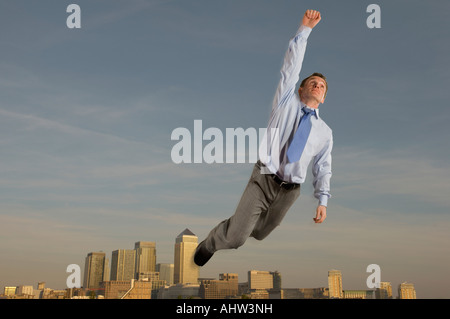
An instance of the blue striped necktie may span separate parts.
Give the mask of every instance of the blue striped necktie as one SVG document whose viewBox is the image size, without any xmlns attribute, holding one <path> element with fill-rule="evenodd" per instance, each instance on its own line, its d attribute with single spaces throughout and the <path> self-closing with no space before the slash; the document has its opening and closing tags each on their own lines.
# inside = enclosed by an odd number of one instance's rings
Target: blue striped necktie
<svg viewBox="0 0 450 319">
<path fill-rule="evenodd" d="M 297 130 L 291 143 L 288 148 L 287 152 L 287 156 L 289 160 L 289 162 L 293 163 L 299 161 L 302 153 L 306 144 L 306 142 L 310 133 L 311 127 L 311 116 L 316 114 L 315 111 L 307 108 L 303 108 L 304 114 L 301 119 Z"/>
</svg>

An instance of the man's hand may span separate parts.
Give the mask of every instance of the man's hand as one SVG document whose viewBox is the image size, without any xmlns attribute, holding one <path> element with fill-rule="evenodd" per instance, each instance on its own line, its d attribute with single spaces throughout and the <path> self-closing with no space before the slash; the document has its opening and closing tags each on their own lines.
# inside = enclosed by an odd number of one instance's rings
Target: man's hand
<svg viewBox="0 0 450 319">
<path fill-rule="evenodd" d="M 316 217 L 312 219 L 314 219 L 315 223 L 321 223 L 325 220 L 326 216 L 326 211 L 327 207 L 325 206 L 319 205 L 317 208 L 316 213 Z"/>
<path fill-rule="evenodd" d="M 312 29 L 313 28 L 318 24 L 321 19 L 321 16 L 319 11 L 313 10 L 307 10 L 303 16 L 302 25 L 309 27 Z"/>
</svg>

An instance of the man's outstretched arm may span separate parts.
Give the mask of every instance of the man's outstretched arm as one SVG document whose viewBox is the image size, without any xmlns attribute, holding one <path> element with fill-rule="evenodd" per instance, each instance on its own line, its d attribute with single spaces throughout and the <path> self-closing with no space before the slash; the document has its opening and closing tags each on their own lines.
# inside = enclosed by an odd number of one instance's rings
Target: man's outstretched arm
<svg viewBox="0 0 450 319">
<path fill-rule="evenodd" d="M 318 24 L 321 19 L 321 16 L 319 12 L 314 10 L 307 10 L 303 16 L 302 23 L 295 36 L 290 40 L 288 49 L 285 55 L 283 65 L 281 69 L 281 78 L 273 102 L 273 110 L 274 110 L 286 103 L 292 97 L 296 94 L 295 87 L 299 79 L 301 69 L 306 48 L 307 40 L 312 29 Z"/>
</svg>

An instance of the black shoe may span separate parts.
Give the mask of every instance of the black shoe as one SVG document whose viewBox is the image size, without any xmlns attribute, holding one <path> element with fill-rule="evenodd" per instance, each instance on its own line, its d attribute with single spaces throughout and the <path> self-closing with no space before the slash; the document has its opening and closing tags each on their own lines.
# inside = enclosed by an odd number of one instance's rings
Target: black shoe
<svg viewBox="0 0 450 319">
<path fill-rule="evenodd" d="M 206 248 L 205 241 L 202 241 L 198 246 L 195 253 L 194 257 L 194 261 L 198 266 L 202 266 L 206 264 L 213 255 L 214 253 L 209 252 Z"/>
</svg>

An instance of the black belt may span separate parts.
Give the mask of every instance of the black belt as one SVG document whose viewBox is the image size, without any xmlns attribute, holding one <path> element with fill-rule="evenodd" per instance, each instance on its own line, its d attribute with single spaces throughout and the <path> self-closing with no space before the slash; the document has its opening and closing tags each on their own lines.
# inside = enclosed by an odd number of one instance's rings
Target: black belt
<svg viewBox="0 0 450 319">
<path fill-rule="evenodd" d="M 279 186 L 285 188 L 283 189 L 289 190 L 294 189 L 300 186 L 300 184 L 293 183 L 289 183 L 284 181 L 274 174 L 270 174 L 270 176 Z M 261 167 L 262 166 L 266 167 L 266 165 L 260 161 L 258 161 L 258 163 Z"/>
<path fill-rule="evenodd" d="M 282 187 L 287 190 L 295 189 L 295 188 L 300 186 L 300 184 L 293 183 L 289 183 L 282 180 L 277 176 L 277 175 L 273 174 L 271 175 L 274 181 L 281 187 Z"/>
</svg>

